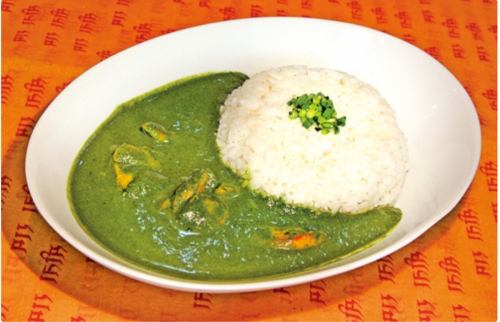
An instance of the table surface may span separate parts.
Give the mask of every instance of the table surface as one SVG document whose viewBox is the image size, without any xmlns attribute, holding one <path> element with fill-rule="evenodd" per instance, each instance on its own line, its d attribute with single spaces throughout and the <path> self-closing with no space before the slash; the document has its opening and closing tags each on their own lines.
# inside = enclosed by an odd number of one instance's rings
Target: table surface
<svg viewBox="0 0 500 322">
<path fill-rule="evenodd" d="M 203 320 L 207 319 L 252 320 L 260 319 L 314 320 L 495 320 L 497 315 L 497 6 L 494 0 L 461 0 L 449 1 L 427 0 L 386 1 L 336 0 L 195 0 L 108 0 L 67 1 L 61 0 L 3 0 L 1 4 L 2 16 L 2 196 L 2 320 L 50 320 L 80 321 L 101 320 Z M 474 101 L 481 123 L 483 146 L 479 170 L 469 190 L 456 209 L 410 245 L 376 262 L 345 274 L 299 286 L 245 294 L 226 294 L 188 293 L 158 288 L 129 279 L 110 271 L 82 255 L 63 240 L 47 225 L 34 206 L 24 177 L 24 160 L 27 143 L 36 120 L 54 97 L 70 82 L 85 70 L 119 51 L 148 39 L 184 28 L 209 22 L 257 16 L 305 16 L 351 22 L 380 30 L 400 38 L 424 50 L 442 63 L 458 78 Z"/>
</svg>

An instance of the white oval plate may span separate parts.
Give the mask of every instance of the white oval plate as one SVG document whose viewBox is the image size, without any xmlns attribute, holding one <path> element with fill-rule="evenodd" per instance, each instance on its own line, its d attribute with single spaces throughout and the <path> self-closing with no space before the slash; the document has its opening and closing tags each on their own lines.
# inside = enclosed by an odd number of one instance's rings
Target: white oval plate
<svg viewBox="0 0 500 322">
<path fill-rule="evenodd" d="M 328 277 L 348 271 L 376 260 L 408 244 L 452 210 L 463 195 L 474 177 L 479 161 L 481 141 L 478 118 L 473 104 L 461 85 L 448 70 L 424 52 L 398 39 L 378 31 L 347 23 L 305 18 L 258 18 L 216 23 L 188 29 L 153 39 L 119 53 L 93 67 L 75 80 L 52 102 L 40 119 L 31 137 L 26 158 L 26 176 L 32 196 L 40 212 L 48 223 L 68 242 L 87 256 L 115 271 L 135 279 L 160 286 L 189 291 L 222 292 L 245 292 L 294 285 Z M 66 195 L 67 178 L 73 161 L 84 142 L 119 104 L 171 81 L 189 75 L 210 71 L 236 70 L 251 75 L 258 71 L 289 64 L 298 64 L 336 69 L 353 75 L 377 88 L 395 110 L 400 125 L 408 140 L 410 159 L 410 171 L 397 205 L 403 210 L 403 218 L 395 230 L 385 239 L 369 249 L 348 258 L 322 268 L 293 275 L 256 281 L 215 283 L 185 280 L 147 271 L 130 264 L 99 246 L 83 231 L 72 215 Z"/>
</svg>

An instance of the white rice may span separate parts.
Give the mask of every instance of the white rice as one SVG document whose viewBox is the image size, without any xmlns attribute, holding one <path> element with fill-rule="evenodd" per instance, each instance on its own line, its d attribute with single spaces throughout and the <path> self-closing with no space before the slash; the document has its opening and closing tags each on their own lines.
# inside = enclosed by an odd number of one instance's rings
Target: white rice
<svg viewBox="0 0 500 322">
<path fill-rule="evenodd" d="M 360 212 L 377 206 L 394 204 L 401 190 L 408 167 L 408 155 L 405 137 L 397 124 L 394 112 L 389 105 L 373 87 L 347 74 L 331 70 L 301 66 L 287 66 L 258 73 L 249 79 L 240 87 L 232 92 L 221 108 L 221 114 L 217 137 L 217 143 L 220 149 L 222 160 L 238 174 L 248 176 L 250 186 L 266 194 L 282 198 L 292 203 L 329 211 Z M 346 126 L 340 128 L 340 133 L 336 135 L 332 133 L 325 135 L 312 129 L 304 128 L 299 119 L 290 120 L 288 114 L 291 108 L 286 104 L 293 96 L 320 92 L 332 98 L 338 117 L 346 115 Z"/>
</svg>

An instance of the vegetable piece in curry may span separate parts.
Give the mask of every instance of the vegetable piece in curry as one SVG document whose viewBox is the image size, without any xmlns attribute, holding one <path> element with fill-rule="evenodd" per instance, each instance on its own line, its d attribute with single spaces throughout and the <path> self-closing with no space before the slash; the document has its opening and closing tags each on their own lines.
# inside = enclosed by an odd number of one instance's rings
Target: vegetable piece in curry
<svg viewBox="0 0 500 322">
<path fill-rule="evenodd" d="M 143 133 L 144 133 L 156 141 L 162 143 L 168 142 L 168 135 L 166 129 L 161 125 L 157 123 L 149 121 L 142 124 L 140 128 Z"/>
</svg>

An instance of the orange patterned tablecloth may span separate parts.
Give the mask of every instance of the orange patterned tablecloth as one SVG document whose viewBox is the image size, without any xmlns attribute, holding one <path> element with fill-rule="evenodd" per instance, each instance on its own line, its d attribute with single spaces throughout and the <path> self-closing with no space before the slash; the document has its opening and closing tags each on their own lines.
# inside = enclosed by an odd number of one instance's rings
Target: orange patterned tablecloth
<svg viewBox="0 0 500 322">
<path fill-rule="evenodd" d="M 200 320 L 204 319 L 371 320 L 395 321 L 400 320 L 497 320 L 497 3 L 493 0 L 408 0 L 404 1 L 318 0 L 97 0 L 75 1 L 53 0 L 3 0 L 1 4 L 2 16 L 2 200 L 2 320 L 47 320 L 74 321 L 107 320 Z M 36 120 L 54 97 L 72 80 L 88 68 L 118 51 L 153 37 L 191 26 L 209 22 L 255 16 L 277 16 L 317 17 L 351 22 L 381 30 L 405 40 L 426 51 L 440 61 L 456 75 L 474 101 L 481 121 L 483 144 L 480 168 L 466 196 L 452 212 L 412 244 L 376 262 L 345 274 L 305 285 L 254 293 L 225 295 L 180 292 L 154 287 L 124 277 L 108 270 L 82 255 L 63 240 L 45 223 L 33 204 L 24 175 L 24 159 L 27 143 Z"/>
</svg>

